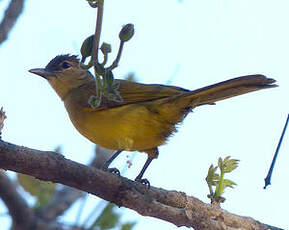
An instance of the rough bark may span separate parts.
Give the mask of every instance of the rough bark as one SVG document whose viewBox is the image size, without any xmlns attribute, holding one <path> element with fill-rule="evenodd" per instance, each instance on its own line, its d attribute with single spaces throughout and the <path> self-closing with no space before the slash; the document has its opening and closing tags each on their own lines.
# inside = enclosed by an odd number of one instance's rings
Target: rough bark
<svg viewBox="0 0 289 230">
<path fill-rule="evenodd" d="M 138 183 L 110 173 L 66 159 L 59 154 L 48 151 L 41 151 L 19 146 L 2 141 L 0 141 L 0 168 L 30 175 L 42 180 L 64 184 L 95 195 L 101 198 L 136 211 L 142 215 L 158 218 L 174 224 L 177 226 L 183 226 L 192 227 L 197 230 L 205 229 L 209 230 L 234 229 L 278 229 L 259 222 L 251 218 L 239 216 L 228 212 L 216 206 L 204 203 L 196 198 L 189 196 L 182 192 L 174 191 L 169 191 L 159 188 L 152 187 L 149 189 L 145 186 Z"/>
</svg>

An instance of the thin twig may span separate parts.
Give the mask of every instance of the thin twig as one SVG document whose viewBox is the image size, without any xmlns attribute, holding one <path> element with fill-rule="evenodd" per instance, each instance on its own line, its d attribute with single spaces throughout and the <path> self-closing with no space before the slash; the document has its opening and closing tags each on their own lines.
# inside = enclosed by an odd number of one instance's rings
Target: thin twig
<svg viewBox="0 0 289 230">
<path fill-rule="evenodd" d="M 88 196 L 87 192 L 81 199 L 81 203 L 78 209 L 75 221 L 75 226 L 78 226 L 80 222 L 81 216 L 83 212 L 84 208 L 85 207 Z"/>
<path fill-rule="evenodd" d="M 104 66 L 105 66 L 107 62 L 108 58 L 108 53 L 104 53 L 103 63 L 102 61 L 101 65 Z"/>
<path fill-rule="evenodd" d="M 94 108 L 98 107 L 101 102 L 102 93 L 101 90 L 101 82 L 98 70 L 99 63 L 99 59 L 98 55 L 99 51 L 99 47 L 101 32 L 102 24 L 103 12 L 103 8 L 104 0 L 99 0 L 97 3 L 97 12 L 96 23 L 94 40 L 92 52 L 91 57 L 91 62 L 93 63 L 96 81 L 96 96 L 91 96 L 89 100 L 89 104 Z"/>
<path fill-rule="evenodd" d="M 274 155 L 270 168 L 267 175 L 265 179 L 265 184 L 264 188 L 265 190 L 267 186 L 271 184 L 271 178 L 273 171 L 276 160 L 280 149 L 280 147 L 282 143 L 284 135 L 285 134 L 289 119 L 289 115 L 288 113 L 287 119 L 284 126 L 281 136 L 279 140 L 279 142 Z"/>
<path fill-rule="evenodd" d="M 8 7 L 5 12 L 4 16 L 0 24 L 0 44 L 5 41 L 8 37 L 8 35 L 11 30 L 12 29 L 23 10 L 25 0 L 11 0 L 11 1 Z"/>
<path fill-rule="evenodd" d="M 124 41 L 120 41 L 120 43 L 117 56 L 115 60 L 113 61 L 112 65 L 107 68 L 107 69 L 111 70 L 117 67 L 120 60 L 124 45 Z"/>
<path fill-rule="evenodd" d="M 102 25 L 103 14 L 103 10 L 104 0 L 99 0 L 98 2 L 96 23 L 95 34 L 94 42 L 93 47 L 92 54 L 91 58 L 94 64 L 94 65 L 99 64 L 98 54 L 99 50 L 99 46 L 101 33 Z"/>
</svg>

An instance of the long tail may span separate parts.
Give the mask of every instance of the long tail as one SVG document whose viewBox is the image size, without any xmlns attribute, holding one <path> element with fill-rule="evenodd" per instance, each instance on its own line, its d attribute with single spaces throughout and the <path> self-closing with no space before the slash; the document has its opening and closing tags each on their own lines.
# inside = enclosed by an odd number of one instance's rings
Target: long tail
<svg viewBox="0 0 289 230">
<path fill-rule="evenodd" d="M 259 90 L 269 88 L 277 87 L 274 79 L 268 78 L 263 75 L 247 75 L 249 76 L 244 76 L 225 81 L 212 85 L 205 87 L 189 92 L 187 96 L 184 96 L 190 100 L 190 106 L 195 107 L 201 105 L 208 104 L 212 104 L 217 101 L 236 96 Z"/>
</svg>

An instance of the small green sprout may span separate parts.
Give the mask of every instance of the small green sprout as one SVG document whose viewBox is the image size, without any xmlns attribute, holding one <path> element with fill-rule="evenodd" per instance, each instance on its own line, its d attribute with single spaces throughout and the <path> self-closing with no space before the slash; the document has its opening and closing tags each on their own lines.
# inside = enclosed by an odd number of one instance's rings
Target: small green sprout
<svg viewBox="0 0 289 230">
<path fill-rule="evenodd" d="M 218 166 L 214 167 L 213 165 L 210 166 L 206 179 L 209 189 L 210 194 L 207 197 L 211 199 L 211 203 L 219 205 L 225 201 L 225 198 L 221 196 L 223 195 L 224 191 L 227 187 L 233 188 L 236 184 L 236 183 L 231 180 L 227 179 L 224 179 L 224 177 L 225 173 L 229 173 L 231 172 L 238 167 L 238 164 L 239 160 L 234 159 L 230 159 L 230 155 L 223 160 L 221 157 L 218 160 Z M 220 173 L 220 175 L 216 172 L 219 167 Z M 215 187 L 215 191 L 214 192 L 213 187 Z"/>
</svg>

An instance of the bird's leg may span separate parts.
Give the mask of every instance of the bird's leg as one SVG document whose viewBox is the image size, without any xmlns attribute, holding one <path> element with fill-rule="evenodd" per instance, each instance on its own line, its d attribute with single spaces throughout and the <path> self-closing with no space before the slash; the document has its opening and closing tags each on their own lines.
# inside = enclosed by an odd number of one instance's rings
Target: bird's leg
<svg viewBox="0 0 289 230">
<path fill-rule="evenodd" d="M 143 176 L 146 170 L 152 161 L 152 160 L 157 158 L 159 153 L 157 148 L 156 148 L 146 151 L 148 155 L 148 157 L 141 171 L 135 179 L 135 181 L 136 181 L 148 186 L 149 189 L 150 187 L 150 182 L 146 179 L 142 179 Z"/>
<path fill-rule="evenodd" d="M 108 168 L 109 166 L 112 162 L 123 150 L 117 150 L 104 164 L 102 168 L 104 169 L 102 170 L 108 170 L 110 172 L 120 175 L 120 173 L 118 169 L 116 168 Z"/>
<path fill-rule="evenodd" d="M 146 179 L 144 179 L 146 178 L 142 179 L 143 175 L 147 168 L 154 158 L 150 157 L 148 157 L 141 171 L 137 177 L 135 178 L 135 182 L 136 181 L 148 186 L 149 189 L 150 185 L 150 182 Z"/>
</svg>

